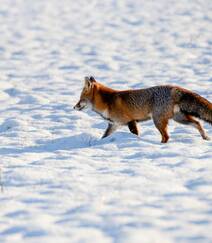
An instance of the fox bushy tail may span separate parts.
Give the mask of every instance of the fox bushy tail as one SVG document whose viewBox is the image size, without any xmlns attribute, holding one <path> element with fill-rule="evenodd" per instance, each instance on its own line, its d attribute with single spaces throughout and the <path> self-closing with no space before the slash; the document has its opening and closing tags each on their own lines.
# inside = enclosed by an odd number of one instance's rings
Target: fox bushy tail
<svg viewBox="0 0 212 243">
<path fill-rule="evenodd" d="M 206 99 L 199 95 L 190 91 L 186 90 L 181 90 L 180 93 L 181 93 L 179 99 L 179 107 L 181 112 L 187 115 L 191 115 L 201 119 L 207 122 L 212 125 L 212 103 Z"/>
</svg>

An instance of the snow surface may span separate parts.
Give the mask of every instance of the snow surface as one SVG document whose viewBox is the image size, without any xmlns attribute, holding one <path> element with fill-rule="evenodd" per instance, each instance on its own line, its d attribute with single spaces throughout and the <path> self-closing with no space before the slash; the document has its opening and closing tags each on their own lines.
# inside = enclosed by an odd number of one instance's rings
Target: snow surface
<svg viewBox="0 0 212 243">
<path fill-rule="evenodd" d="M 171 121 L 169 127 L 171 137 L 168 144 L 160 144 L 160 135 L 151 121 L 140 124 L 141 130 L 140 138 L 130 134 L 126 128 L 121 129 L 108 138 L 99 140 L 107 125 L 99 116 L 90 111 L 80 113 L 72 109 L 78 99 L 83 83 L 83 76 L 92 75 L 108 86 L 119 89 L 146 87 L 163 84 L 176 84 L 195 91 L 211 100 L 212 68 L 212 0 L 158 0 L 152 1 L 139 0 L 76 1 L 54 0 L 49 1 L 35 0 L 2 0 L 0 7 L 0 178 L 0 242 L 15 242 L 88 243 L 97 242 L 104 243 L 119 242 L 123 243 L 212 242 L 212 142 L 202 140 L 195 128 L 179 125 Z M 207 133 L 212 138 L 211 125 L 204 124 Z"/>
</svg>

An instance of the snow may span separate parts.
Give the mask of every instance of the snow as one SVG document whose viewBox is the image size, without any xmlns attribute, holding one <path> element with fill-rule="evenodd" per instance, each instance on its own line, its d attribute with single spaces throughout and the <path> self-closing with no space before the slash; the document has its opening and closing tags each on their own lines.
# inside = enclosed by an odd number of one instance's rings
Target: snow
<svg viewBox="0 0 212 243">
<path fill-rule="evenodd" d="M 99 140 L 107 125 L 98 115 L 89 110 L 85 112 L 74 111 L 73 107 L 78 100 L 83 83 L 84 76 L 92 75 L 99 81 L 115 89 L 137 88 L 165 84 L 176 84 L 195 91 L 211 101 L 212 65 L 212 27 L 211 20 L 212 4 L 211 0 L 147 1 L 142 0 L 74 1 L 63 0 L 59 1 L 2 0 L 0 11 L 0 102 L 0 243 L 21 242 L 33 243 L 53 242 L 57 243 L 96 242 L 104 243 L 119 242 L 124 243 L 197 242 L 212 242 L 212 160 L 211 141 L 204 141 L 196 129 L 170 122 L 169 127 L 170 139 L 168 144 L 160 144 L 160 135 L 151 121 L 140 124 L 141 134 L 139 138 L 130 133 L 126 128 L 122 128 L 106 139 Z M 203 124 L 207 134 L 212 138 L 211 125 Z"/>
</svg>

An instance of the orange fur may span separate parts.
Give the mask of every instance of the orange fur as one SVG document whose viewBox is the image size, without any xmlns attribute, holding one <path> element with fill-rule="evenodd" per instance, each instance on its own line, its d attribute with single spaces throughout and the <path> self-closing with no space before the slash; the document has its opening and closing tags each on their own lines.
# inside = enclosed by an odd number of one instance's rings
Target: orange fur
<svg viewBox="0 0 212 243">
<path fill-rule="evenodd" d="M 85 84 L 81 94 L 79 102 L 75 106 L 74 108 L 80 110 L 90 105 L 94 111 L 101 115 L 104 119 L 108 120 L 108 127 L 104 133 L 103 137 L 109 136 L 113 132 L 121 125 L 127 125 L 132 133 L 138 135 L 139 133 L 136 122 L 140 121 L 144 121 L 152 118 L 157 129 L 160 131 L 162 138 L 161 142 L 165 143 L 168 141 L 169 137 L 167 130 L 168 120 L 172 118 L 176 121 L 180 123 L 192 125 L 197 128 L 204 140 L 208 138 L 205 133 L 199 122 L 195 120 L 192 116 L 196 116 L 210 123 L 212 122 L 212 104 L 204 98 L 192 92 L 182 88 L 174 86 L 157 86 L 145 89 L 120 91 L 109 88 L 99 83 L 92 77 L 85 77 Z"/>
</svg>

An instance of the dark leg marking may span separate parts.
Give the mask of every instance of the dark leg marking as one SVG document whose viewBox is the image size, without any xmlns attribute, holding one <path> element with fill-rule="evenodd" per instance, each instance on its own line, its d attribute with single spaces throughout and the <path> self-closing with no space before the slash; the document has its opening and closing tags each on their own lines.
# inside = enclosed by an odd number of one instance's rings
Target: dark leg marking
<svg viewBox="0 0 212 243">
<path fill-rule="evenodd" d="M 131 121 L 127 124 L 130 131 L 132 133 L 138 136 L 139 135 L 139 131 L 138 130 L 136 121 Z"/>
<path fill-rule="evenodd" d="M 112 134 L 118 127 L 118 125 L 113 123 L 108 123 L 108 126 L 105 132 L 102 137 L 103 138 L 104 138 Z"/>
</svg>

